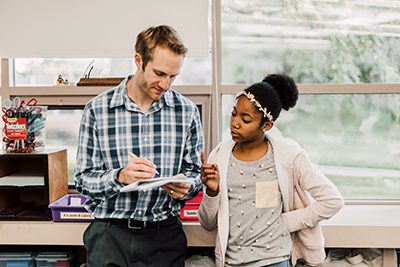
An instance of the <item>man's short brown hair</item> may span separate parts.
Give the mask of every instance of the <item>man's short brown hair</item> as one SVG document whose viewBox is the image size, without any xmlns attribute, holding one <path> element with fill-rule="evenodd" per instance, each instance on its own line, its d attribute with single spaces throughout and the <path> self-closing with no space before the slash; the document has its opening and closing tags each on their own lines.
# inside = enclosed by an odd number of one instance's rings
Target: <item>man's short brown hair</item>
<svg viewBox="0 0 400 267">
<path fill-rule="evenodd" d="M 143 63 L 142 68 L 144 70 L 147 63 L 153 59 L 154 49 L 158 46 L 165 47 L 169 49 L 178 55 L 186 55 L 187 49 L 182 42 L 178 34 L 175 29 L 170 26 L 166 25 L 160 25 L 155 27 L 151 27 L 143 31 L 138 34 L 136 42 L 135 47 L 136 52 L 140 54 L 142 58 Z"/>
</svg>

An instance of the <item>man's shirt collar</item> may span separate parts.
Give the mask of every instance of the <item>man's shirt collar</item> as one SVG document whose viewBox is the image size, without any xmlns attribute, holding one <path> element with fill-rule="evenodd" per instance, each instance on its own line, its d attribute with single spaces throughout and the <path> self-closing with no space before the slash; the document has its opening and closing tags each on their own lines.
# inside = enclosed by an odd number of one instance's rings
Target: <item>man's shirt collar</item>
<svg viewBox="0 0 400 267">
<path fill-rule="evenodd" d="M 131 75 L 126 78 L 118 85 L 114 91 L 110 104 L 110 108 L 113 108 L 121 106 L 125 104 L 126 108 L 129 110 L 135 109 L 135 107 L 138 108 L 135 102 L 130 99 L 127 94 L 127 83 L 133 76 Z M 158 101 L 154 102 L 153 103 L 149 110 L 157 110 L 163 106 L 164 104 L 170 107 L 174 108 L 174 104 L 173 97 L 174 97 L 171 91 L 173 89 L 169 89 Z"/>
</svg>

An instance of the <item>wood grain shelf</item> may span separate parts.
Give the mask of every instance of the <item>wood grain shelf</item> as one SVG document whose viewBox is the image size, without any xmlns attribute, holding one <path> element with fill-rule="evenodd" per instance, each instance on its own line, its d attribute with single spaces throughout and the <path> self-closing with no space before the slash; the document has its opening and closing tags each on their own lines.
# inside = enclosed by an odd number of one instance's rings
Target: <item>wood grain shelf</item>
<svg viewBox="0 0 400 267">
<path fill-rule="evenodd" d="M 67 149 L 47 149 L 42 152 L 26 153 L 12 153 L 0 152 L 0 220 L 51 220 L 51 213 L 48 205 L 62 197 L 68 193 Z"/>
<path fill-rule="evenodd" d="M 122 77 L 115 77 L 111 78 L 81 78 L 77 84 L 77 86 L 115 86 L 119 85 L 124 78 Z"/>
</svg>

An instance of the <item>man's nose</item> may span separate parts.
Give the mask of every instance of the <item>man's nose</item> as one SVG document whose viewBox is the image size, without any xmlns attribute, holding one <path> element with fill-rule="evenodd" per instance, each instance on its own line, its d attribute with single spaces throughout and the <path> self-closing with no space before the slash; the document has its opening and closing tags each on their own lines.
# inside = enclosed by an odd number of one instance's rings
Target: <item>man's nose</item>
<svg viewBox="0 0 400 267">
<path fill-rule="evenodd" d="M 165 90 L 167 90 L 169 87 L 171 82 L 171 78 L 169 77 L 163 77 L 159 82 L 159 86 Z"/>
</svg>

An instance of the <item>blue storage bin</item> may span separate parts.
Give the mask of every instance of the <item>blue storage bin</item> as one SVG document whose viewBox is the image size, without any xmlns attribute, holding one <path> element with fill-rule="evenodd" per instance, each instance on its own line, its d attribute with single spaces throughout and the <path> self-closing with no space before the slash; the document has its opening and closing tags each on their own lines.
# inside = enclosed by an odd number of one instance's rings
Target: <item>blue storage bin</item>
<svg viewBox="0 0 400 267">
<path fill-rule="evenodd" d="M 0 252 L 0 267 L 31 267 L 35 266 L 34 264 L 34 260 L 31 252 Z"/>
</svg>

